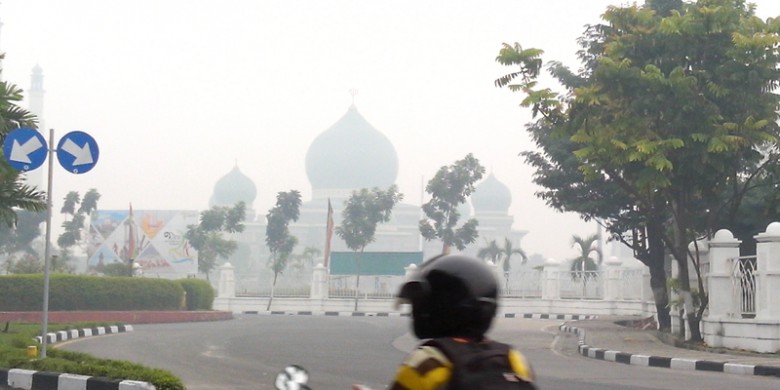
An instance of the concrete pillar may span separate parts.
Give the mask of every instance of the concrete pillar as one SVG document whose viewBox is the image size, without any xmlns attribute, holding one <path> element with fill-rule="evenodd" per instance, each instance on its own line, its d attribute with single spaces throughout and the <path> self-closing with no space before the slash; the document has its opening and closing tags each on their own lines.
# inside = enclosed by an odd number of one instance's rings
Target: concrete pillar
<svg viewBox="0 0 780 390">
<path fill-rule="evenodd" d="M 604 291 L 603 299 L 607 301 L 621 300 L 626 295 L 622 290 L 623 286 L 622 279 L 622 271 L 623 273 L 622 262 L 616 256 L 612 256 L 604 262 L 606 268 L 605 272 Z"/>
<path fill-rule="evenodd" d="M 560 299 L 560 285 L 559 280 L 560 262 L 552 258 L 548 258 L 543 265 L 542 280 L 542 299 Z"/>
<path fill-rule="evenodd" d="M 755 238 L 757 241 L 757 264 L 758 282 L 756 288 L 757 303 L 756 312 L 756 319 L 769 319 L 776 320 L 780 319 L 780 222 L 773 222 L 767 226 L 766 232 L 758 234 Z"/>
<path fill-rule="evenodd" d="M 642 279 L 641 302 L 648 302 L 655 303 L 655 297 L 650 283 L 651 277 L 649 267 L 645 266 L 642 269 Z"/>
<path fill-rule="evenodd" d="M 229 262 L 227 262 L 219 268 L 219 272 L 218 297 L 221 298 L 235 298 L 236 286 L 235 279 L 234 268 Z"/>
<path fill-rule="evenodd" d="M 405 276 L 404 278 L 407 282 L 408 281 L 413 277 L 416 272 L 418 268 L 416 264 L 409 264 L 408 266 L 404 268 L 405 272 Z"/>
<path fill-rule="evenodd" d="M 322 263 L 318 263 L 313 269 L 310 296 L 311 299 L 327 299 L 329 295 L 328 280 L 328 270 Z"/>
<path fill-rule="evenodd" d="M 714 319 L 721 319 L 730 315 L 738 306 L 734 299 L 731 278 L 732 273 L 733 259 L 739 257 L 739 246 L 741 241 L 735 238 L 729 230 L 723 229 L 717 231 L 709 244 L 709 264 L 710 268 L 707 276 L 707 280 L 709 299 L 709 313 L 707 318 Z"/>
</svg>

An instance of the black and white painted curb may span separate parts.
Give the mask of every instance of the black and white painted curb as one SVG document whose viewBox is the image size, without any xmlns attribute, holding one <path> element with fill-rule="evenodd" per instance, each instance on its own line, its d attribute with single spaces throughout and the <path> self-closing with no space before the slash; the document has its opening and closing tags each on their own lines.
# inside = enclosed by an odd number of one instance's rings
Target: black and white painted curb
<svg viewBox="0 0 780 390">
<path fill-rule="evenodd" d="M 147 382 L 96 377 L 64 373 L 38 371 L 23 369 L 6 369 L 0 368 L 0 389 L 43 390 L 155 390 L 154 386 Z M 47 333 L 47 343 L 52 344 L 78 338 L 127 332 L 133 331 L 133 327 L 129 325 L 117 325 L 119 326 L 98 327 Z M 34 338 L 38 343 L 42 343 L 42 336 Z"/>
<path fill-rule="evenodd" d="M 0 389 L 43 390 L 55 390 L 59 389 L 70 390 L 155 390 L 154 386 L 146 382 L 123 380 L 117 380 L 79 375 L 61 373 L 45 372 L 20 369 L 0 369 Z"/>
<path fill-rule="evenodd" d="M 577 334 L 578 340 L 578 350 L 581 355 L 590 358 L 632 365 L 687 370 L 718 372 L 746 375 L 773 376 L 780 377 L 780 367 L 720 362 L 691 359 L 654 356 L 628 353 L 592 347 L 585 343 L 585 330 L 564 324 L 559 329 L 564 332 Z"/>
<path fill-rule="evenodd" d="M 117 325 L 119 326 L 98 327 L 47 333 L 47 343 L 52 344 L 78 338 L 89 337 L 94 336 L 134 331 L 132 325 Z M 38 343 L 42 343 L 42 335 L 35 338 Z"/>
<path fill-rule="evenodd" d="M 350 317 L 409 317 L 410 313 L 388 312 L 366 312 L 334 311 L 245 311 L 241 314 L 289 315 L 333 316 Z M 509 313 L 508 313 L 504 313 L 497 316 L 502 318 L 533 319 L 573 320 L 579 320 L 594 319 L 598 317 L 592 315 L 550 314 Z"/>
</svg>

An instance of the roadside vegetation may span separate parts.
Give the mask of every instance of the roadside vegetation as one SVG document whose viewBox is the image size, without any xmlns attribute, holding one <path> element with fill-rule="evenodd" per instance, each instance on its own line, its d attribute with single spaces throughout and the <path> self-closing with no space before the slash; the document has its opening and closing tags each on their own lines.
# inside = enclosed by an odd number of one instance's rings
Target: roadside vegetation
<svg viewBox="0 0 780 390">
<path fill-rule="evenodd" d="M 26 355 L 28 346 L 39 346 L 35 339 L 41 333 L 41 326 L 37 324 L 15 323 L 5 323 L 0 332 L 0 367 L 7 368 L 20 368 L 40 371 L 57 372 L 102 377 L 143 381 L 153 384 L 157 390 L 181 390 L 185 389 L 181 380 L 166 370 L 151 368 L 127 361 L 118 361 L 96 358 L 86 354 L 66 351 L 53 348 L 49 350 L 46 359 L 31 358 Z M 51 332 L 116 325 L 115 323 L 74 323 L 70 324 L 48 324 Z"/>
</svg>

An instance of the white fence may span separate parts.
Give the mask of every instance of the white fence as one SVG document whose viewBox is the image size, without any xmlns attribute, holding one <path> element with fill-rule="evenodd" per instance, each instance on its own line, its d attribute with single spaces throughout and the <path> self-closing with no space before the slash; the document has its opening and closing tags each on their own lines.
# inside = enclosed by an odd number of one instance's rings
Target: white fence
<svg viewBox="0 0 780 390">
<path fill-rule="evenodd" d="M 612 260 L 602 265 L 600 270 L 583 272 L 563 270 L 560 263 L 548 261 L 541 270 L 502 272 L 495 265 L 491 265 L 501 286 L 502 310 L 517 313 L 521 312 L 545 314 L 650 315 L 655 313 L 649 286 L 649 273 L 644 269 L 622 267 L 619 262 Z M 325 267 L 317 266 L 312 270 L 309 292 L 302 288 L 277 287 L 274 292 L 273 310 L 339 311 L 363 311 L 380 308 L 384 311 L 395 310 L 393 305 L 394 297 L 400 287 L 415 270 L 415 266 L 408 266 L 406 276 L 382 276 L 364 275 L 360 276 L 359 293 L 356 287 L 357 281 L 354 275 L 344 276 L 328 275 Z M 270 296 L 270 289 L 243 290 L 236 293 L 235 278 L 231 265 L 221 267 L 218 295 L 214 305 L 216 309 L 236 311 L 264 311 Z"/>
<path fill-rule="evenodd" d="M 733 348 L 772 353 L 780 352 L 780 223 L 774 222 L 767 227 L 766 231 L 755 236 L 757 243 L 756 256 L 739 256 L 739 242 L 729 230 L 719 230 L 703 249 L 707 254 L 709 272 L 706 276 L 709 298 L 709 309 L 701 324 L 702 334 L 706 343 L 711 346 Z"/>
</svg>

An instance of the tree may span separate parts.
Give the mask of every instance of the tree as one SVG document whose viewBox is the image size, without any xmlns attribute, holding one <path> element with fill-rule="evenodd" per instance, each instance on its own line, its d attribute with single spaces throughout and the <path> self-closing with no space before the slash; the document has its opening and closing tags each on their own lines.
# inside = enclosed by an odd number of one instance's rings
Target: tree
<svg viewBox="0 0 780 390">
<path fill-rule="evenodd" d="M 627 222 L 623 217 L 635 217 L 635 226 L 627 229 L 634 238 L 635 249 L 652 251 L 653 262 L 662 257 L 657 248 L 660 244 L 678 263 L 683 297 L 692 340 L 700 340 L 699 323 L 707 302 L 706 293 L 702 293 L 702 306 L 694 311 L 687 260 L 692 257 L 700 291 L 704 292 L 697 253 L 688 252 L 688 243 L 711 234 L 718 214 L 739 204 L 746 191 L 743 180 L 777 163 L 778 97 L 774 92 L 780 83 L 777 66 L 780 53 L 779 20 L 762 21 L 754 16 L 754 8 L 743 1 L 723 0 L 702 0 L 696 3 L 668 1 L 649 1 L 643 6 L 610 7 L 604 14 L 605 24 L 590 26 L 581 39 L 583 69 L 577 75 L 555 62 L 550 70 L 568 91 L 564 96 L 536 86 L 543 53 L 537 49 L 523 49 L 519 44 L 505 45 L 497 60 L 503 64 L 520 66 L 520 70 L 498 79 L 497 84 L 526 94 L 523 104 L 542 116 L 536 125 L 571 143 L 573 156 L 585 186 L 592 182 L 619 186 L 622 210 L 611 210 L 619 223 Z M 520 77 L 520 84 L 510 84 Z M 550 159 L 552 167 L 559 161 Z M 614 235 L 617 229 L 607 227 Z"/>
<path fill-rule="evenodd" d="M 44 212 L 48 209 L 44 193 L 24 183 L 24 179 L 19 172 L 10 166 L 5 158 L 0 158 L 0 222 L 10 227 L 15 225 L 17 218 L 16 210 L 25 210 L 38 213 Z M 26 110 L 17 105 L 23 98 L 22 91 L 14 85 L 4 81 L 0 81 L 0 139 L 4 140 L 6 135 L 15 128 L 22 127 L 37 128 L 36 118 Z"/>
<path fill-rule="evenodd" d="M 312 246 L 307 246 L 302 253 L 298 254 L 294 254 L 290 257 L 293 260 L 293 264 L 291 264 L 291 268 L 299 272 L 303 270 L 307 264 L 309 266 L 314 266 L 315 259 L 322 253 L 320 249 L 316 247 Z"/>
<path fill-rule="evenodd" d="M 64 230 L 57 239 L 57 243 L 61 250 L 60 256 L 62 262 L 67 263 L 71 257 L 71 248 L 82 242 L 82 233 L 87 215 L 88 216 L 97 209 L 97 204 L 101 196 L 96 189 L 91 189 L 85 193 L 83 200 L 77 191 L 70 191 L 65 197 L 60 212 L 69 216 L 62 224 Z"/>
<path fill-rule="evenodd" d="M 22 252 L 37 257 L 38 255 L 37 251 L 32 247 L 32 243 L 41 235 L 40 224 L 46 220 L 46 213 L 31 212 L 24 210 L 17 211 L 17 221 L 15 226 L 10 226 L 0 223 L 0 254 L 12 254 L 18 252 Z"/>
<path fill-rule="evenodd" d="M 523 264 L 528 260 L 528 256 L 522 248 L 514 248 L 512 242 L 507 238 L 505 238 L 504 246 L 501 252 L 503 260 L 502 263 L 502 267 L 505 279 L 505 288 L 509 290 L 510 279 L 511 265 L 511 260 L 512 256 L 516 254 L 521 257 L 521 264 Z"/>
<path fill-rule="evenodd" d="M 274 290 L 278 275 L 286 269 L 288 261 L 298 241 L 297 238 L 290 234 L 288 226 L 291 221 L 297 221 L 300 214 L 301 198 L 300 191 L 292 190 L 288 192 L 278 192 L 275 206 L 270 209 L 267 215 L 266 238 L 266 243 L 271 253 L 270 262 L 270 267 L 274 273 L 274 277 L 271 289 L 271 294 L 266 311 L 270 309 L 274 295 Z"/>
<path fill-rule="evenodd" d="M 597 246 L 597 242 L 599 237 L 596 233 L 585 238 L 575 235 L 572 238 L 572 246 L 574 246 L 578 249 L 579 253 L 577 257 L 573 258 L 570 269 L 577 278 L 586 276 L 586 273 L 598 270 L 598 266 L 602 261 L 602 252 Z M 594 260 L 591 256 L 592 253 L 596 255 L 598 259 Z"/>
<path fill-rule="evenodd" d="M 502 253 L 502 249 L 497 244 L 496 240 L 492 240 L 488 243 L 485 239 L 486 246 L 478 249 L 477 253 L 477 257 L 485 261 L 491 260 L 494 264 L 498 264 L 498 262 L 501 257 Z"/>
<path fill-rule="evenodd" d="M 357 266 L 356 283 L 355 309 L 357 311 L 361 265 L 361 258 L 366 246 L 375 240 L 375 235 L 378 224 L 390 220 L 394 206 L 403 199 L 403 194 L 399 193 L 396 185 L 392 185 L 386 190 L 375 188 L 370 190 L 365 188 L 358 191 L 353 191 L 351 196 L 345 203 L 345 207 L 342 211 L 342 222 L 335 230 L 337 235 L 344 240 L 348 248 L 355 252 Z"/>
<path fill-rule="evenodd" d="M 507 237 L 505 239 L 503 248 L 498 246 L 496 239 L 489 242 L 486 247 L 479 249 L 476 256 L 484 260 L 490 259 L 496 266 L 500 261 L 505 279 L 505 288 L 509 291 L 509 286 L 511 267 L 511 259 L 513 255 L 517 254 L 521 256 L 522 263 L 526 262 L 528 257 L 524 251 L 520 248 L 514 248 L 512 243 Z"/>
<path fill-rule="evenodd" d="M 467 197 L 474 191 L 476 182 L 482 178 L 485 169 L 471 153 L 462 159 L 449 166 L 441 167 L 434 177 L 426 184 L 426 192 L 431 195 L 431 199 L 421 207 L 426 216 L 419 223 L 420 232 L 426 240 L 440 239 L 443 243 L 442 254 L 449 254 L 453 245 L 459 250 L 463 250 L 469 244 L 473 243 L 478 236 L 478 221 L 472 218 L 456 229 L 460 216 L 458 206 L 466 202 Z"/>
<path fill-rule="evenodd" d="M 208 210 L 201 212 L 198 225 L 189 225 L 185 234 L 185 239 L 187 239 L 192 247 L 198 251 L 198 270 L 206 275 L 207 280 L 209 280 L 209 274 L 216 266 L 218 259 L 227 259 L 237 248 L 236 241 L 223 238 L 222 233 L 234 234 L 242 232 L 244 228 L 243 222 L 246 216 L 246 206 L 244 202 L 239 202 L 232 207 L 222 206 L 214 206 Z"/>
</svg>

